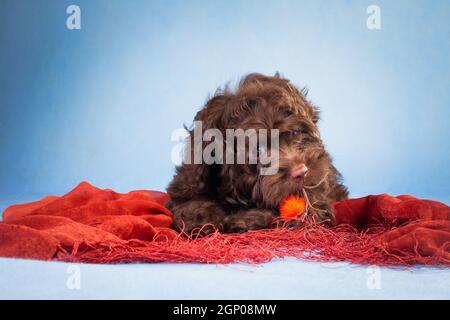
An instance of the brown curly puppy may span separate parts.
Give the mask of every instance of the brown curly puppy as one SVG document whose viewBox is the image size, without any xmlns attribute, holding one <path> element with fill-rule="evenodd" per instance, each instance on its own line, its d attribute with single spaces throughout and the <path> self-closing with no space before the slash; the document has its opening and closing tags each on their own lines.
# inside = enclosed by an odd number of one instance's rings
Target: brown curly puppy
<svg viewBox="0 0 450 320">
<path fill-rule="evenodd" d="M 244 163 L 225 161 L 203 161 L 199 163 L 185 162 L 176 169 L 176 173 L 167 190 L 171 198 L 167 206 L 174 214 L 174 226 L 188 233 L 205 225 L 211 226 L 202 230 L 207 233 L 216 228 L 222 232 L 231 233 L 264 228 L 269 226 L 278 213 L 280 201 L 285 197 L 293 194 L 302 195 L 302 190 L 306 191 L 311 206 L 309 211 L 316 215 L 319 220 L 326 218 L 333 219 L 333 210 L 332 203 L 346 198 L 348 194 L 347 189 L 340 183 L 341 177 L 334 165 L 321 140 L 317 124 L 319 117 L 318 109 L 305 99 L 306 93 L 299 90 L 288 81 L 277 74 L 272 77 L 259 74 L 250 74 L 241 80 L 235 92 L 226 89 L 215 94 L 197 114 L 194 120 L 195 124 L 188 139 L 186 154 L 192 156 L 196 148 L 205 149 L 207 142 L 195 140 L 194 135 L 195 127 L 201 124 L 203 130 L 216 129 L 225 137 L 228 129 L 255 130 L 260 133 L 265 128 L 271 136 L 274 129 L 278 129 L 278 154 L 270 164 L 278 169 L 274 174 L 261 174 L 261 168 L 268 165 L 261 163 Z M 275 153 L 272 145 L 267 143 L 266 148 L 258 148 L 257 151 L 268 154 Z M 245 150 L 245 159 L 249 160 L 252 150 Z M 245 149 L 250 147 L 249 139 L 245 139 Z M 227 139 L 224 149 L 230 150 Z M 231 150 L 237 151 L 234 145 Z"/>
</svg>

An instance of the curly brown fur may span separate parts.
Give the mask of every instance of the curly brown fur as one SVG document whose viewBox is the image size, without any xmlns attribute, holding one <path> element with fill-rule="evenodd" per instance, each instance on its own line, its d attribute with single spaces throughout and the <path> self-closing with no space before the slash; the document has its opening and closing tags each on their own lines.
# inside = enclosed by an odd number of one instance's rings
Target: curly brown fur
<svg viewBox="0 0 450 320">
<path fill-rule="evenodd" d="M 261 175 L 259 170 L 262 164 L 183 164 L 176 169 L 176 173 L 167 190 L 171 198 L 168 207 L 174 214 L 174 226 L 188 233 L 197 228 L 207 225 L 203 230 L 205 234 L 216 228 L 223 232 L 233 233 L 268 227 L 274 217 L 278 216 L 279 204 L 284 197 L 293 194 L 301 195 L 303 187 L 307 193 L 310 203 L 318 210 L 313 213 L 320 219 L 334 216 L 332 203 L 346 198 L 348 194 L 347 190 L 341 183 L 341 176 L 334 166 L 321 141 L 317 124 L 319 117 L 318 109 L 306 99 L 306 93 L 299 90 L 287 80 L 277 75 L 272 77 L 259 74 L 250 74 L 241 80 L 235 92 L 226 89 L 215 94 L 197 114 L 194 121 L 202 121 L 203 130 L 214 128 L 220 130 L 225 137 L 225 129 L 279 129 L 280 136 L 279 145 L 278 172 L 273 175 Z M 293 177 L 292 173 L 295 168 L 306 164 L 308 171 L 303 175 Z M 186 153 L 193 153 L 194 143 Z M 194 129 L 189 133 L 192 142 Z"/>
</svg>

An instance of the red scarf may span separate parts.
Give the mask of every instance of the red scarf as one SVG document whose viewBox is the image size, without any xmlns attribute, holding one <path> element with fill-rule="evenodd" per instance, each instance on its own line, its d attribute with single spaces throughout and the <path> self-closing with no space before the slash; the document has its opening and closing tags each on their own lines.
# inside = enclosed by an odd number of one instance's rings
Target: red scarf
<svg viewBox="0 0 450 320">
<path fill-rule="evenodd" d="M 188 240 L 170 228 L 173 214 L 163 206 L 168 199 L 167 193 L 143 190 L 120 194 L 108 189 L 102 190 L 84 182 L 62 197 L 50 196 L 35 202 L 10 206 L 3 212 L 3 220 L 0 224 L 0 256 L 36 259 L 98 263 L 139 262 L 182 262 L 227 263 L 237 262 L 262 263 L 277 257 L 291 256 L 321 261 L 346 261 L 363 264 L 390 265 L 434 264 L 450 265 L 450 207 L 440 202 L 419 199 L 409 196 L 370 195 L 362 198 L 346 200 L 335 204 L 336 225 L 330 229 L 318 224 L 311 224 L 299 229 L 281 228 L 253 231 L 242 234 L 214 234 L 208 237 Z"/>
</svg>

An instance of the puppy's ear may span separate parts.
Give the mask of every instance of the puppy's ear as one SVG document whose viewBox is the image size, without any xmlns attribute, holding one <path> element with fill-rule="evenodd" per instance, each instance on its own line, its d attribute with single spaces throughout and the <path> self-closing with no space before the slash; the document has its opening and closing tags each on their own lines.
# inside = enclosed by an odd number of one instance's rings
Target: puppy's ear
<svg viewBox="0 0 450 320">
<path fill-rule="evenodd" d="M 316 123 L 316 126 L 320 118 L 320 111 L 317 106 L 311 105 L 311 117 L 315 125 Z"/>
<path fill-rule="evenodd" d="M 303 87 L 300 91 L 300 96 L 303 101 L 307 106 L 307 110 L 309 118 L 313 121 L 314 125 L 315 123 L 316 125 L 320 118 L 320 112 L 319 108 L 312 103 L 308 98 L 309 89 L 307 87 Z"/>
<path fill-rule="evenodd" d="M 203 157 L 203 152 L 205 148 L 211 141 L 204 141 L 204 134 L 207 129 L 219 129 L 222 133 L 226 129 L 227 107 L 230 98 L 223 94 L 217 94 L 207 102 L 205 106 L 196 114 L 192 128 L 188 130 L 189 134 L 186 141 L 185 152 L 185 158 L 182 165 L 177 168 L 177 173 L 167 190 L 174 200 L 189 200 L 198 197 L 202 198 L 214 193 L 217 185 L 217 164 L 208 164 Z"/>
<path fill-rule="evenodd" d="M 193 121 L 201 121 L 203 130 L 208 129 L 217 129 L 221 130 L 221 131 L 225 129 L 226 120 L 229 115 L 231 99 L 227 94 L 216 94 L 215 96 L 208 100 L 204 108 L 197 113 Z"/>
</svg>

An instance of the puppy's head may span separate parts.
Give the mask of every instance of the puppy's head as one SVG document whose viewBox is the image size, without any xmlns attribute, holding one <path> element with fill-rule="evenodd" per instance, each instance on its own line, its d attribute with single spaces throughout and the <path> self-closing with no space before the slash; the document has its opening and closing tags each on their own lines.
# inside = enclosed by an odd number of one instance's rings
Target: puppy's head
<svg viewBox="0 0 450 320">
<path fill-rule="evenodd" d="M 277 75 L 270 77 L 258 74 L 251 74 L 243 79 L 234 93 L 227 90 L 216 94 L 197 115 L 195 120 L 202 125 L 202 130 L 213 129 L 222 133 L 223 139 L 222 161 L 202 165 L 208 180 L 205 186 L 226 204 L 240 206 L 256 206 L 276 209 L 283 198 L 292 194 L 301 194 L 302 188 L 317 185 L 319 189 L 323 187 L 323 181 L 331 167 L 331 161 L 321 141 L 317 124 L 319 117 L 317 108 L 307 101 L 304 94 L 288 81 Z M 207 146 L 208 142 L 203 141 L 203 149 Z"/>
</svg>

